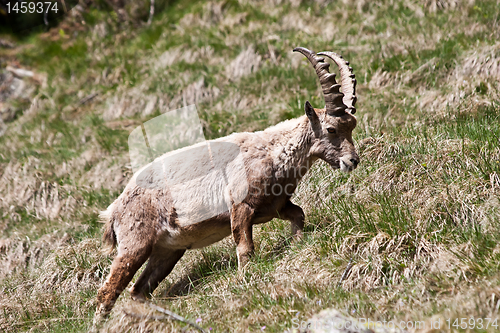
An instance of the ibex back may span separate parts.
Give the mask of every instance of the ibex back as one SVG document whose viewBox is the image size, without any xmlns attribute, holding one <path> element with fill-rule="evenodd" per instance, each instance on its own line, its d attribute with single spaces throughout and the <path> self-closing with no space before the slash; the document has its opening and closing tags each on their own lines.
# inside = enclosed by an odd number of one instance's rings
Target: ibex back
<svg viewBox="0 0 500 333">
<path fill-rule="evenodd" d="M 120 196 L 100 215 L 106 224 L 103 238 L 105 242 L 117 247 L 117 254 L 113 261 L 110 273 L 97 295 L 98 304 L 96 318 L 109 313 L 116 300 L 141 266 L 149 259 L 146 267 L 131 290 L 132 298 L 141 300 L 148 296 L 171 271 L 187 249 L 201 248 L 214 243 L 232 234 L 237 247 L 238 267 L 242 268 L 248 261 L 254 250 L 252 231 L 253 225 L 267 222 L 276 217 L 291 221 L 292 236 L 301 239 L 304 222 L 304 212 L 300 207 L 292 203 L 290 199 L 300 180 L 317 159 L 322 159 L 335 168 L 349 173 L 360 163 L 352 139 L 352 132 L 356 125 L 355 110 L 355 81 L 353 71 L 342 57 L 332 52 L 315 53 L 299 46 L 295 50 L 305 55 L 316 71 L 320 81 L 326 105 L 324 109 L 314 109 L 309 102 L 305 102 L 305 115 L 299 118 L 286 121 L 260 132 L 250 133 L 237 133 L 209 142 L 210 146 L 229 144 L 237 148 L 237 158 L 229 158 L 223 176 L 227 178 L 222 182 L 216 177 L 206 177 L 202 185 L 205 191 L 220 191 L 220 184 L 225 183 L 224 195 L 229 203 L 226 210 L 214 216 L 198 214 L 193 210 L 186 209 L 181 220 L 178 207 L 182 207 L 184 200 L 197 203 L 198 208 L 203 208 L 204 203 L 198 190 L 185 184 L 180 191 L 156 184 L 154 163 L 144 168 L 132 178 Z M 329 65 L 320 55 L 327 56 L 339 66 L 343 94 L 335 79 L 335 74 L 329 72 Z M 243 197 L 235 195 L 242 180 L 246 185 Z M 175 164 L 171 164 L 172 173 L 189 173 L 189 170 L 175 170 Z M 140 186 L 145 179 L 156 186 Z M 189 169 L 200 169 L 205 165 L 196 165 Z"/>
</svg>

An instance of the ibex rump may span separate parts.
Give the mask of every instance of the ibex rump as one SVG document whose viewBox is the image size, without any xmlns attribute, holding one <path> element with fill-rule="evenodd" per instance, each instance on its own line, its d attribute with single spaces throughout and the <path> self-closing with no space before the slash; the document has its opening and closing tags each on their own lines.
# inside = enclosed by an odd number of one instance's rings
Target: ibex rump
<svg viewBox="0 0 500 333">
<path fill-rule="evenodd" d="M 355 81 L 353 72 L 346 61 L 333 52 L 316 53 L 300 47 L 293 50 L 304 54 L 315 69 L 321 83 L 326 105 L 325 109 L 314 109 L 309 102 L 305 103 L 305 116 L 284 122 L 260 132 L 252 133 L 237 133 L 209 142 L 213 144 L 236 144 L 244 167 L 243 173 L 228 167 L 228 183 L 239 183 L 237 178 L 244 174 L 248 185 L 246 195 L 239 200 L 232 201 L 228 210 L 217 215 L 195 223 L 180 223 L 176 210 L 176 201 L 168 187 L 146 188 L 138 185 L 137 173 L 130 181 L 121 195 L 101 215 L 106 222 L 104 241 L 117 247 L 117 253 L 106 281 L 97 293 L 98 306 L 96 314 L 103 315 L 109 312 L 120 294 L 132 279 L 137 270 L 149 259 L 147 266 L 130 291 L 133 299 L 142 299 L 153 291 L 170 272 L 186 250 L 208 246 L 232 234 L 237 246 L 238 267 L 243 267 L 254 250 L 252 235 L 252 225 L 267 222 L 277 217 L 291 221 L 292 235 L 300 239 L 304 223 L 304 212 L 300 207 L 292 203 L 290 199 L 299 181 L 315 160 L 322 159 L 336 169 L 348 172 L 356 168 L 359 161 L 352 139 L 352 132 L 356 125 L 355 110 Z M 335 80 L 335 75 L 328 72 L 329 64 L 317 55 L 328 56 L 339 66 L 343 93 Z M 196 193 L 190 193 L 190 187 L 186 186 L 184 195 L 196 197 Z M 215 186 L 216 180 L 206 186 Z"/>
</svg>

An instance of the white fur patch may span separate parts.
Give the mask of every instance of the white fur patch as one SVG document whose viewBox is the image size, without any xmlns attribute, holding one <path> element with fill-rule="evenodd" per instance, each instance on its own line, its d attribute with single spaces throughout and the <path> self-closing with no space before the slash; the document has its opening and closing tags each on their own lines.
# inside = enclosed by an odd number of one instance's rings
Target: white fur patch
<svg viewBox="0 0 500 333">
<path fill-rule="evenodd" d="M 243 158 L 240 152 L 240 147 L 234 143 L 217 140 L 185 148 L 163 155 L 141 170 L 136 177 L 136 184 L 141 187 L 155 189 L 168 188 L 173 200 L 173 205 L 177 213 L 179 225 L 183 227 L 212 218 L 222 213 L 229 211 L 232 204 L 241 202 L 248 193 L 248 183 Z"/>
<path fill-rule="evenodd" d="M 344 172 L 348 173 L 354 170 L 355 168 L 349 157 L 344 156 L 340 158 L 340 170 Z"/>
</svg>

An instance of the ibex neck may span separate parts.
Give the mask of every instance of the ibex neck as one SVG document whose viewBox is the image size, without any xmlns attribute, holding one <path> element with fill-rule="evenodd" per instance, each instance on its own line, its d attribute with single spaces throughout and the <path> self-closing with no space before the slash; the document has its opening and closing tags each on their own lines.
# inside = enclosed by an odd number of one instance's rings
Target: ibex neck
<svg viewBox="0 0 500 333">
<path fill-rule="evenodd" d="M 303 177 L 314 161 L 314 159 L 310 154 L 310 150 L 312 146 L 314 135 L 308 119 L 305 115 L 299 118 L 283 122 L 264 131 L 268 134 L 273 148 L 273 157 L 276 175 L 277 178 L 298 178 L 297 181 Z"/>
</svg>

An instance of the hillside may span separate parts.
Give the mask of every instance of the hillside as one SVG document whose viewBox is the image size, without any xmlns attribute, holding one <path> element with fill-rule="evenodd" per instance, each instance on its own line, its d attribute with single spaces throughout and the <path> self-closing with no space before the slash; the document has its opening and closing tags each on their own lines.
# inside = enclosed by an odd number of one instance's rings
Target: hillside
<svg viewBox="0 0 500 333">
<path fill-rule="evenodd" d="M 323 309 L 334 308 L 355 318 L 412 323 L 423 331 L 430 331 L 430 323 L 440 320 L 445 331 L 465 331 L 452 323 L 457 318 L 467 318 L 466 332 L 496 331 L 493 320 L 500 326 L 500 111 L 500 2 L 489 0 L 322 1 L 290 0 L 162 1 L 148 26 L 148 2 L 122 10 L 110 6 L 113 1 L 81 1 L 56 28 L 24 37 L 1 36 L 0 137 L 0 332 L 87 332 L 91 327 L 96 304 L 96 293 L 106 277 L 113 257 L 102 254 L 100 213 L 119 195 L 132 175 L 127 142 L 131 130 L 166 111 L 196 103 L 206 138 L 212 139 L 239 131 L 254 131 L 303 114 L 306 99 L 317 109 L 325 104 L 314 71 L 302 55 L 291 52 L 294 47 L 303 46 L 316 51 L 333 50 L 349 60 L 358 80 L 357 125 L 353 135 L 362 162 L 354 172 L 345 175 L 319 162 L 302 181 L 293 201 L 301 205 L 306 213 L 305 239 L 299 243 L 289 242 L 289 223 L 278 219 L 255 228 L 256 254 L 243 274 L 238 273 L 234 242 L 230 238 L 204 249 L 189 251 L 155 292 L 153 302 L 194 321 L 210 332 L 285 332 Z M 144 305 L 132 302 L 127 291 L 123 292 L 102 332 L 180 332 L 186 325 L 163 318 Z M 33 71 L 34 77 L 18 77 L 6 66 Z M 488 329 L 483 318 L 493 318 Z"/>
</svg>

